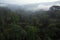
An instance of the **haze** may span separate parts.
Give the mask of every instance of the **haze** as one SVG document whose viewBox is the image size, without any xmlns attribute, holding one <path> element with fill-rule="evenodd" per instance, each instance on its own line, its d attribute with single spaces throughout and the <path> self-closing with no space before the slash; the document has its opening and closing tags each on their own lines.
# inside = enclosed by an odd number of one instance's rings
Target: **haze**
<svg viewBox="0 0 60 40">
<path fill-rule="evenodd" d="M 22 5 L 23 4 L 27 4 L 38 3 L 49 2 L 54 2 L 59 0 L 0 0 L 0 3 L 4 3 L 15 4 Z"/>
</svg>

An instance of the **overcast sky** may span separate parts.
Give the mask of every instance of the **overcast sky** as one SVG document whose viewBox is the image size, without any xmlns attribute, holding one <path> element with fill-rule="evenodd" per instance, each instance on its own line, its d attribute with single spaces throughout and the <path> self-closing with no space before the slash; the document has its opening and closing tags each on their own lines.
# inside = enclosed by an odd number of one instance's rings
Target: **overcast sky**
<svg viewBox="0 0 60 40">
<path fill-rule="evenodd" d="M 22 5 L 23 4 L 27 4 L 38 3 L 49 2 L 53 2 L 58 1 L 60 0 L 0 0 L 0 3 L 5 3 L 14 4 L 18 4 Z"/>
</svg>

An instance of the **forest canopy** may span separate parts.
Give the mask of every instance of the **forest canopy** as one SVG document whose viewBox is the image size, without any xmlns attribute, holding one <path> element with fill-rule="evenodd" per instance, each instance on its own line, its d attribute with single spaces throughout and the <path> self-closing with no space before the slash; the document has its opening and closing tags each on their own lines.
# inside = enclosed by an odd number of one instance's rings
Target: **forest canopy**
<svg viewBox="0 0 60 40">
<path fill-rule="evenodd" d="M 22 10 L 23 11 L 19 10 L 19 14 L 18 11 L 13 11 L 6 7 L 0 7 L 0 40 L 60 40 L 60 6 L 53 6 L 49 9 L 51 10 L 40 12 L 42 11 L 36 12 L 33 14 L 31 12 L 31 15 L 29 11 L 28 13 Z"/>
</svg>

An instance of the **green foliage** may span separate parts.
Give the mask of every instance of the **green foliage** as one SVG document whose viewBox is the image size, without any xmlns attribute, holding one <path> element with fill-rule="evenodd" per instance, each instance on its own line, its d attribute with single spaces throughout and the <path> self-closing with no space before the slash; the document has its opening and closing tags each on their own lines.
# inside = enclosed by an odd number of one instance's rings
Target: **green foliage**
<svg viewBox="0 0 60 40">
<path fill-rule="evenodd" d="M 0 40 L 60 40 L 60 10 L 54 10 L 50 11 L 52 10 L 48 11 L 45 11 L 41 13 L 40 12 L 33 14 L 26 14 L 28 13 L 24 14 L 24 12 L 20 12 L 20 14 L 17 13 L 12 11 L 11 10 L 7 8 L 2 8 L 1 6 L 0 11 Z"/>
</svg>

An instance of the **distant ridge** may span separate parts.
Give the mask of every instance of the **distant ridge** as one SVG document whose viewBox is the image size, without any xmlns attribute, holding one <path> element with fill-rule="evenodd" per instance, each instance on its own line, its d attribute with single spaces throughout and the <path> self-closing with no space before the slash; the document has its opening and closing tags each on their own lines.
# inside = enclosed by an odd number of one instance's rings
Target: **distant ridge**
<svg viewBox="0 0 60 40">
<path fill-rule="evenodd" d="M 44 10 L 48 10 L 51 6 L 56 5 L 60 5 L 60 1 L 55 1 L 57 2 L 50 2 L 38 3 L 29 4 L 21 5 L 14 4 L 4 3 L 0 3 L 0 5 L 5 5 L 3 6 L 7 7 L 11 9 L 15 9 L 13 10 L 18 9 L 23 9 L 29 11 L 31 11 L 42 10 L 40 9 Z"/>
</svg>

